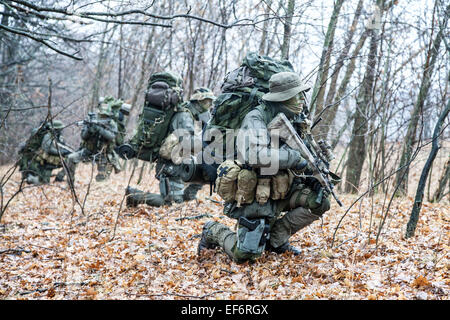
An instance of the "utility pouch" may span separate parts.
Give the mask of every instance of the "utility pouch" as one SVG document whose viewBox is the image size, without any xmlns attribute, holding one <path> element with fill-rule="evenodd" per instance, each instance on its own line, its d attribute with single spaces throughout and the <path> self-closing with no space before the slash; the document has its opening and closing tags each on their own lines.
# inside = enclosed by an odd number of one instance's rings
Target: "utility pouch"
<svg viewBox="0 0 450 320">
<path fill-rule="evenodd" d="M 175 88 L 171 88 L 167 83 L 161 81 L 157 81 L 150 85 L 147 91 L 145 98 L 146 103 L 156 106 L 162 109 L 166 109 L 170 106 L 175 106 L 182 101 L 181 100 L 180 94 Z"/>
<path fill-rule="evenodd" d="M 255 193 L 257 182 L 257 176 L 256 172 L 246 169 L 242 169 L 239 173 L 237 179 L 237 190 L 235 199 L 237 203 L 237 207 L 239 207 L 243 204 L 248 204 L 252 203 L 255 197 Z"/>
<path fill-rule="evenodd" d="M 216 191 L 222 198 L 226 202 L 234 202 L 236 196 L 237 188 L 237 183 L 238 175 L 242 168 L 233 160 L 226 160 L 217 168 Z"/>
<path fill-rule="evenodd" d="M 271 199 L 275 200 L 284 199 L 288 193 L 292 184 L 293 180 L 293 176 L 291 175 L 286 171 L 280 171 L 279 173 L 271 178 L 271 186 L 272 188 Z"/>
<path fill-rule="evenodd" d="M 265 204 L 268 200 L 270 196 L 271 190 L 271 178 L 258 178 L 258 181 L 256 189 L 256 201 L 260 204 Z"/>
<path fill-rule="evenodd" d="M 241 253 L 255 254 L 259 255 L 263 253 L 267 241 L 269 237 L 269 226 L 265 224 L 265 220 L 263 218 L 259 219 L 254 219 L 250 220 L 244 217 L 240 217 L 238 221 L 239 221 L 237 233 L 237 242 L 236 247 Z"/>
<path fill-rule="evenodd" d="M 172 160 L 172 152 L 173 150 L 179 143 L 178 137 L 173 133 L 170 134 L 170 135 L 165 138 L 161 146 L 159 151 L 159 155 L 164 159 L 168 160 Z"/>
</svg>

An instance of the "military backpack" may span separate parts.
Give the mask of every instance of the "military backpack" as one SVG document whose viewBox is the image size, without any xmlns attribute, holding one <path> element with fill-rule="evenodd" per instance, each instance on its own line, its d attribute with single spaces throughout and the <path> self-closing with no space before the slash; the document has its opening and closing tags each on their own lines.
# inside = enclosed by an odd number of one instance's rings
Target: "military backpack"
<svg viewBox="0 0 450 320">
<path fill-rule="evenodd" d="M 253 52 L 249 52 L 244 58 L 240 66 L 227 74 L 221 87 L 222 92 L 215 101 L 211 114 L 211 119 L 205 128 L 204 132 L 205 145 L 208 145 L 209 136 L 205 135 L 208 130 L 219 130 L 224 136 L 227 130 L 231 129 L 235 130 L 239 128 L 246 114 L 260 103 L 261 96 L 269 91 L 269 79 L 273 74 L 286 71 L 293 72 L 293 66 L 288 60 L 277 60 L 267 56 L 263 56 Z M 224 154 L 226 153 L 226 146 L 223 142 Z"/>
<path fill-rule="evenodd" d="M 152 161 L 157 157 L 163 141 L 168 134 L 170 124 L 174 115 L 178 110 L 178 106 L 183 102 L 182 93 L 182 80 L 179 76 L 169 72 L 154 73 L 150 78 L 145 96 L 145 100 L 143 110 L 139 117 L 137 130 L 131 142 L 137 154 L 137 158 L 146 161 Z"/>
</svg>

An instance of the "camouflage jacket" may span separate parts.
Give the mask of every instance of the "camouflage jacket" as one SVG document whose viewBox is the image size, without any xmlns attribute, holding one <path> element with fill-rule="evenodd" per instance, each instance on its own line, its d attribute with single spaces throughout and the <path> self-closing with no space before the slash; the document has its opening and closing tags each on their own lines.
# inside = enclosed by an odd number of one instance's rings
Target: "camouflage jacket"
<svg viewBox="0 0 450 320">
<path fill-rule="evenodd" d="M 257 107 L 252 110 L 245 116 L 238 132 L 238 137 L 236 141 L 236 149 L 238 154 L 238 158 L 246 164 L 253 168 L 265 168 L 274 166 L 274 161 L 278 161 L 278 170 L 295 168 L 299 162 L 303 160 L 299 152 L 290 148 L 285 144 L 280 141 L 277 148 L 277 144 L 271 145 L 271 138 L 267 126 L 274 117 L 280 112 L 287 113 L 280 105 L 276 106 L 275 104 L 262 103 Z M 287 114 L 288 117 L 293 116 Z"/>
<path fill-rule="evenodd" d="M 118 127 L 115 121 L 111 118 L 99 120 L 97 119 L 98 123 L 85 124 L 82 129 L 81 134 L 82 142 L 80 147 L 85 148 L 92 153 L 98 153 L 103 149 L 107 152 L 112 152 L 116 144 L 116 137 L 118 133 Z"/>
</svg>

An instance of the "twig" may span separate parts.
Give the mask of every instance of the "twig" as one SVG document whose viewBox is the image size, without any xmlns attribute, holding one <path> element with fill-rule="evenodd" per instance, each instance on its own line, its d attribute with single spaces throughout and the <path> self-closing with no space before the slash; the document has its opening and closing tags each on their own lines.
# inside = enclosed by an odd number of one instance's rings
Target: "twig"
<svg viewBox="0 0 450 320">
<path fill-rule="evenodd" d="M 207 217 L 212 217 L 212 215 L 208 214 L 200 214 L 202 215 L 190 216 L 186 216 L 174 219 L 176 220 L 174 221 L 188 220 L 192 220 L 199 219 Z"/>
<path fill-rule="evenodd" d="M 0 251 L 0 254 L 13 254 L 17 255 L 23 252 L 28 253 L 32 252 L 31 251 L 20 248 L 16 248 L 18 249 L 8 249 Z"/>
</svg>

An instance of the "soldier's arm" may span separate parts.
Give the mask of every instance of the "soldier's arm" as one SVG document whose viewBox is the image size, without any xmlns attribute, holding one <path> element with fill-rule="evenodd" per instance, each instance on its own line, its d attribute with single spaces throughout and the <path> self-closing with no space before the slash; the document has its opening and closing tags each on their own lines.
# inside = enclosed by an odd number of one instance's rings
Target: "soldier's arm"
<svg viewBox="0 0 450 320">
<path fill-rule="evenodd" d="M 236 145 L 239 158 L 252 167 L 258 168 L 267 167 L 272 167 L 277 164 L 273 162 L 278 160 L 278 169 L 284 169 L 297 168 L 303 159 L 298 151 L 292 149 L 284 145 L 280 148 L 278 144 L 271 145 L 271 138 L 262 114 L 259 110 L 255 109 L 246 115 L 239 130 Z"/>
<path fill-rule="evenodd" d="M 170 130 L 176 134 L 182 143 L 183 138 L 189 137 L 191 146 L 194 146 L 194 120 L 190 112 L 186 111 L 182 112 L 179 112 L 175 114 L 172 120 Z"/>
<path fill-rule="evenodd" d="M 100 126 L 98 131 L 101 136 L 107 141 L 112 141 L 114 140 L 116 136 L 118 131 L 117 125 L 114 121 L 110 121 L 104 126 Z"/>
<path fill-rule="evenodd" d="M 45 152 L 51 155 L 58 155 L 58 152 L 55 141 L 52 136 L 52 132 L 48 132 L 44 137 L 42 141 L 41 147 L 43 150 Z"/>
</svg>

